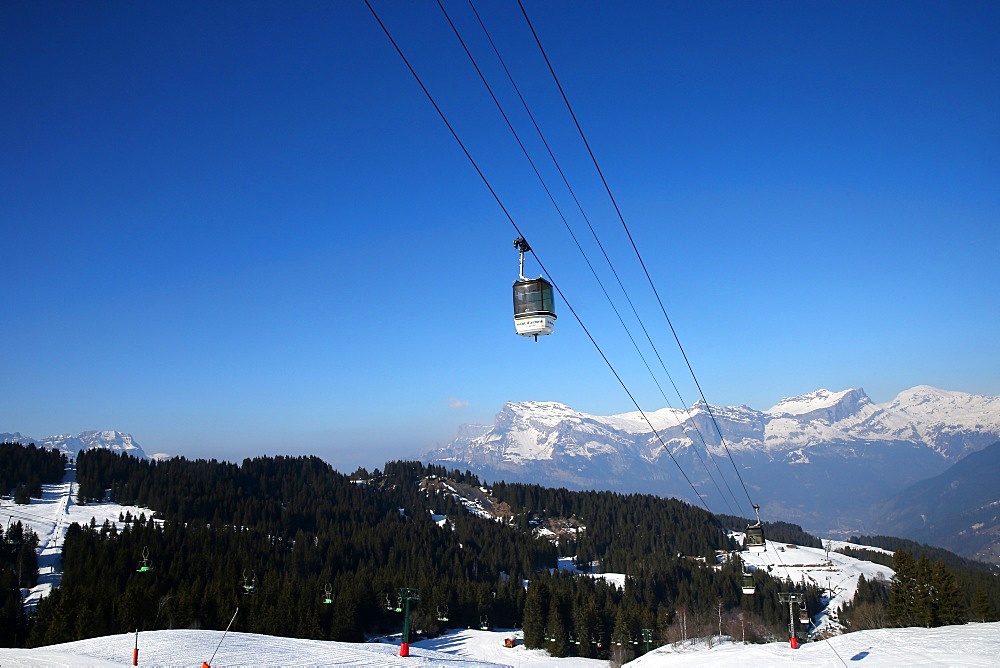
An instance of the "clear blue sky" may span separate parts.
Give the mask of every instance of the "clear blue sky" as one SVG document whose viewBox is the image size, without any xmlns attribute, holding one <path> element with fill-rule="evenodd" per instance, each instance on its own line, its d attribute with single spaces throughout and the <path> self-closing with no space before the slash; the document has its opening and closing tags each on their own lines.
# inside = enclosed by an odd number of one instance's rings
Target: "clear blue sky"
<svg viewBox="0 0 1000 668">
<path fill-rule="evenodd" d="M 0 247 L 6 265 L 0 298 L 5 325 L 0 336 L 0 429 L 39 437 L 99 428 L 129 431 L 147 451 L 232 459 L 277 452 L 318 454 L 343 470 L 411 456 L 447 439 L 462 422 L 488 422 L 508 400 L 555 400 L 598 415 L 635 409 L 562 300 L 555 334 L 536 343 L 513 334 L 510 287 L 517 273 L 514 230 L 362 2 L 240 2 L 3 2 L 0 10 Z M 787 395 L 860 386 L 877 402 L 917 384 L 1000 395 L 1000 4 L 994 2 L 527 2 L 526 7 L 598 159 L 710 402 L 766 409 Z M 646 410 L 666 405 L 435 3 L 378 1 L 376 8 L 567 298 Z M 699 396 L 515 2 L 478 1 L 477 6 L 537 117 L 688 405 Z M 444 3 L 489 77 L 567 217 L 623 313 L 630 311 L 484 40 L 467 2 Z M 681 404 L 660 371 L 671 405 Z"/>
</svg>

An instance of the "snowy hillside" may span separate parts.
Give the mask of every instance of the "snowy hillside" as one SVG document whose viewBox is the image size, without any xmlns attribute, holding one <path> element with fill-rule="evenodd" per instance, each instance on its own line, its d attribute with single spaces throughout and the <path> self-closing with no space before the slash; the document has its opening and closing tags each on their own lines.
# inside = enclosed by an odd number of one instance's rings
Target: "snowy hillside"
<svg viewBox="0 0 1000 668">
<path fill-rule="evenodd" d="M 763 569 L 773 578 L 783 580 L 787 579 L 796 584 L 813 585 L 826 592 L 825 603 L 827 608 L 815 617 L 809 631 L 811 635 L 827 630 L 838 632 L 842 629 L 834 618 L 835 611 L 854 598 L 859 579 L 889 581 L 895 573 L 891 568 L 838 553 L 836 550 L 845 547 L 891 553 L 878 548 L 832 540 L 823 542 L 831 547 L 829 553 L 824 549 L 792 545 L 768 540 L 766 552 L 741 552 L 740 556 L 750 570 Z M 734 531 L 731 536 L 739 542 L 744 540 L 743 534 Z"/>
<path fill-rule="evenodd" d="M 138 458 L 147 458 L 146 452 L 133 440 L 132 435 L 112 430 L 84 431 L 75 436 L 67 434 L 38 439 L 22 435 L 18 432 L 10 433 L 0 433 L 0 442 L 12 442 L 24 444 L 33 443 L 37 446 L 61 451 L 71 460 L 75 459 L 78 452 L 82 450 L 97 449 L 106 449 L 116 453 L 125 453 Z"/>
<path fill-rule="evenodd" d="M 199 665 L 215 656 L 212 666 L 247 665 L 315 666 L 320 665 L 364 666 L 452 666 L 456 668 L 474 668 L 490 666 L 516 666 L 526 668 L 596 668 L 607 665 L 607 661 L 575 658 L 551 658 L 542 650 L 528 650 L 521 646 L 504 648 L 504 640 L 511 632 L 466 630 L 453 632 L 435 639 L 411 643 L 410 657 L 400 658 L 396 644 L 382 643 L 352 644 L 234 633 L 224 636 L 222 631 L 169 630 L 139 633 L 139 666 Z M 873 668 L 909 665 L 995 667 L 1000 653 L 1000 622 L 926 629 L 914 628 L 863 631 L 805 644 L 793 651 L 786 642 L 752 646 L 730 641 L 695 641 L 656 648 L 626 665 L 641 668 L 685 666 L 711 667 L 752 666 L 844 666 L 850 661 Z M 4 666 L 130 666 L 137 637 L 134 632 L 34 649 L 0 649 L 0 663 Z"/>
</svg>

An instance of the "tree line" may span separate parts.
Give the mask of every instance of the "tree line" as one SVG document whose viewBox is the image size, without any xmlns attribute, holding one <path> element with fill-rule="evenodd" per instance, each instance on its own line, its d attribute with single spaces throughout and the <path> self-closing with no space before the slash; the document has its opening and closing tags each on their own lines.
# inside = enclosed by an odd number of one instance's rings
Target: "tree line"
<svg viewBox="0 0 1000 668">
<path fill-rule="evenodd" d="M 67 462 L 66 458 L 60 451 L 39 447 L 32 443 L 27 445 L 11 442 L 1 442 L 0 447 L 0 488 L 4 495 L 11 494 L 17 504 L 28 504 L 31 498 L 40 498 L 42 494 L 42 484 L 58 483 L 62 480 Z"/>
<path fill-rule="evenodd" d="M 753 640 L 781 637 L 783 614 L 775 593 L 793 586 L 756 573 L 761 596 L 743 597 L 740 591 L 741 566 L 737 560 L 718 562 L 733 546 L 712 515 L 677 501 L 642 495 L 552 490 L 531 485 L 494 484 L 491 494 L 512 510 L 506 522 L 472 515 L 446 487 L 429 494 L 420 484 L 433 476 L 481 487 L 473 474 L 412 462 L 388 462 L 382 470 L 342 475 L 316 457 L 258 457 L 235 463 L 180 458 L 155 462 L 93 449 L 77 457 L 78 503 L 106 499 L 156 510 L 138 518 L 122 517 L 122 528 L 112 523 L 71 527 L 64 544 L 62 586 L 40 603 L 28 643 L 35 646 L 138 629 L 169 628 L 225 628 L 238 604 L 235 630 L 275 635 L 351 641 L 400 629 L 397 595 L 402 587 L 417 588 L 420 598 L 411 615 L 413 631 L 431 636 L 449 627 L 522 628 L 526 646 L 547 648 L 554 654 L 609 658 L 615 650 L 627 656 L 640 651 L 643 629 L 652 630 L 657 646 L 675 635 L 704 628 L 729 630 L 738 618 Z M 598 578 L 571 575 L 558 570 L 559 555 L 579 553 L 605 570 L 627 574 L 623 589 Z M 537 535 L 536 526 L 543 519 L 576 516 L 587 530 L 557 543 Z M 810 592 L 818 606 L 819 591 Z"/>
<path fill-rule="evenodd" d="M 894 551 L 892 555 L 870 549 L 846 547 L 837 551 L 847 555 L 891 567 L 896 573 L 890 581 L 866 580 L 862 577 L 851 603 L 842 607 L 838 616 L 850 631 L 897 626 L 918 626 L 931 627 L 975 621 L 1000 621 L 1000 567 L 966 559 L 940 548 L 921 544 L 911 540 L 884 536 L 851 537 L 850 542 Z"/>
</svg>

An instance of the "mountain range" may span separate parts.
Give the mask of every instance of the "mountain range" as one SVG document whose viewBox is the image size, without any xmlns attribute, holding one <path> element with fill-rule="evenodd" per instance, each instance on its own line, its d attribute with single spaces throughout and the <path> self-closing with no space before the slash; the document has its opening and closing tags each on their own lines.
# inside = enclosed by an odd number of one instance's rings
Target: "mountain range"
<svg viewBox="0 0 1000 668">
<path fill-rule="evenodd" d="M 834 392 L 824 389 L 785 399 L 764 412 L 744 406 L 720 407 L 700 402 L 685 410 L 666 408 L 643 415 L 637 412 L 606 416 L 588 415 L 556 402 L 531 401 L 505 404 L 491 425 L 463 425 L 456 436 L 444 446 L 424 453 L 424 461 L 469 469 L 487 479 L 530 482 L 573 489 L 606 489 L 678 497 L 719 512 L 752 517 L 751 502 L 761 505 L 763 518 L 797 522 L 808 530 L 826 535 L 869 532 L 876 522 L 876 509 L 908 486 L 943 472 L 953 463 L 1000 440 L 1000 398 L 919 386 L 903 391 L 889 402 L 876 404 L 859 388 Z"/>
<path fill-rule="evenodd" d="M 106 449 L 118 453 L 125 453 L 138 458 L 144 458 L 148 457 L 139 444 L 134 441 L 132 435 L 112 430 L 94 430 L 82 432 L 75 436 L 69 434 L 52 436 L 40 439 L 24 436 L 20 432 L 6 433 L 0 433 L 0 442 L 10 442 L 24 444 L 33 444 L 37 446 L 62 451 L 70 460 L 74 460 L 78 451 L 96 448 Z M 153 458 L 160 457 L 154 454 Z"/>
</svg>

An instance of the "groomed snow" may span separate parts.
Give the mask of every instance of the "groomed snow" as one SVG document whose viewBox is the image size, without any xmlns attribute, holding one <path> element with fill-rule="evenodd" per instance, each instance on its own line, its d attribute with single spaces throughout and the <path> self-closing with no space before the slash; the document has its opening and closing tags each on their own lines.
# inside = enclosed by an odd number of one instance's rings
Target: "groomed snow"
<svg viewBox="0 0 1000 668">
<path fill-rule="evenodd" d="M 513 635 L 510 631 L 463 630 L 411 644 L 410 658 L 399 657 L 398 643 L 352 644 L 235 633 L 224 636 L 221 631 L 172 630 L 139 633 L 139 666 L 199 665 L 210 659 L 222 640 L 211 666 L 305 666 L 328 665 L 359 666 L 436 666 L 461 667 L 514 666 L 525 668 L 595 668 L 608 665 L 606 660 L 549 657 L 545 651 L 504 647 L 504 639 Z M 751 646 L 729 640 L 709 644 L 705 639 L 659 647 L 627 664 L 639 668 L 678 667 L 799 666 L 822 667 L 857 665 L 861 668 L 939 666 L 996 667 L 1000 656 L 1000 622 L 925 629 L 913 628 L 864 631 L 804 644 L 794 650 L 785 642 Z M 129 633 L 32 649 L 0 649 L 0 666 L 130 666 L 136 635 Z"/>
</svg>

